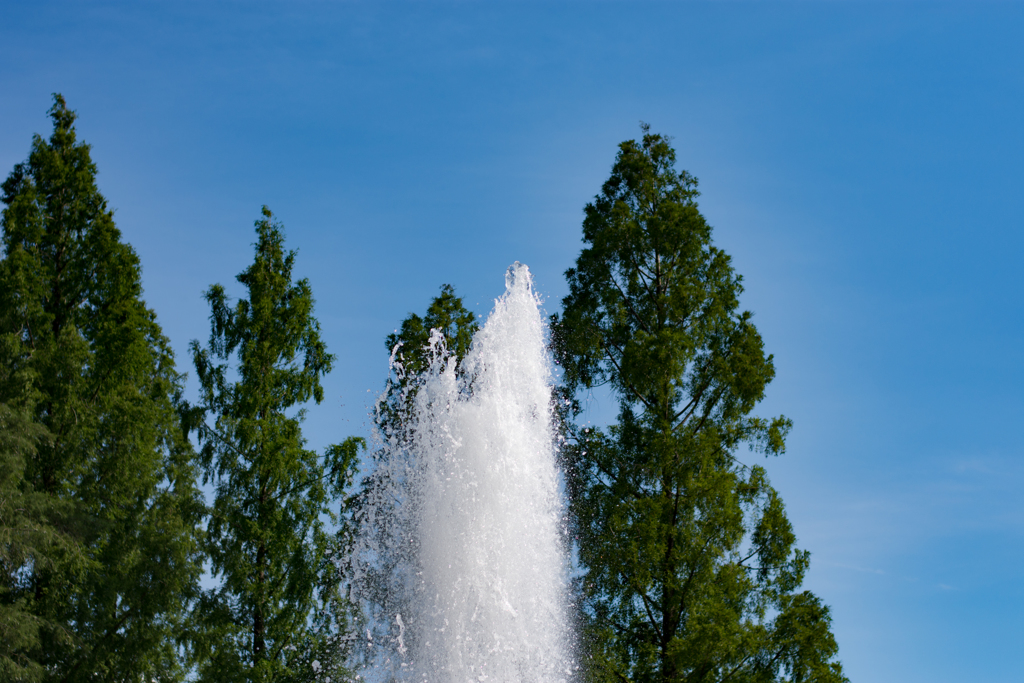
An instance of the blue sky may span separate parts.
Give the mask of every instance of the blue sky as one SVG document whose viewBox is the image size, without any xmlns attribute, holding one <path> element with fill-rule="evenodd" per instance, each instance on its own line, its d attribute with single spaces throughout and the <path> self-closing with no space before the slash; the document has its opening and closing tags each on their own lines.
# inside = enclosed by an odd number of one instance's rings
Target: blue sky
<svg viewBox="0 0 1024 683">
<path fill-rule="evenodd" d="M 202 291 L 215 281 L 227 284 L 251 261 L 252 225 L 266 203 L 286 225 L 289 245 L 299 250 L 296 274 L 310 278 L 325 339 L 338 359 L 323 405 L 310 408 L 305 434 L 316 447 L 369 431 L 366 413 L 387 372 L 384 338 L 409 311 L 422 311 L 442 283 L 452 283 L 472 308 L 486 315 L 511 261 L 528 263 L 552 313 L 566 290 L 562 274 L 579 253 L 582 209 L 608 175 L 619 141 L 638 136 L 640 120 L 674 138 L 681 165 L 701 180 L 701 208 L 747 284 L 744 299 L 776 360 L 777 375 L 760 413 L 784 413 L 796 422 L 787 455 L 766 464 L 813 563 L 807 584 L 832 606 L 841 659 L 852 681 L 900 682 L 1020 681 L 1024 632 L 1022 455 L 1024 236 L 1024 5 L 1007 3 L 394 3 L 2 2 L 0 8 L 0 168 L 4 174 L 27 155 L 32 133 L 48 134 L 49 94 L 59 90 L 79 113 L 79 137 L 92 144 L 101 188 L 143 262 L 146 293 L 186 370 L 188 340 L 209 335 Z M 610 408 L 596 400 L 590 417 L 601 422 Z"/>
</svg>

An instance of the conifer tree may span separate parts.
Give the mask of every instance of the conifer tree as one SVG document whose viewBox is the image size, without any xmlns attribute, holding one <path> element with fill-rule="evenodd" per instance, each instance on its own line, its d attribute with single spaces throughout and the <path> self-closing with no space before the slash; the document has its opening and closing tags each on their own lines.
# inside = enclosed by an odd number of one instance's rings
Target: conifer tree
<svg viewBox="0 0 1024 683">
<path fill-rule="evenodd" d="M 437 330 L 445 337 L 447 350 L 460 362 L 468 352 L 474 335 L 479 328 L 472 312 L 465 308 L 461 297 L 456 296 L 454 286 L 445 283 L 440 289 L 440 294 L 432 299 L 423 317 L 412 312 L 402 322 L 399 330 L 387 336 L 385 344 L 389 351 L 397 349 L 397 353 L 407 375 L 415 375 L 426 369 L 427 359 L 426 351 L 432 331 Z"/>
<path fill-rule="evenodd" d="M 762 465 L 742 463 L 740 450 L 745 444 L 768 455 L 781 455 L 791 423 L 784 416 L 766 420 L 751 414 L 775 373 L 749 312 L 740 310 L 741 281 L 726 254 L 711 243 L 711 229 L 697 209 L 696 178 L 675 170 L 675 153 L 667 140 L 644 127 L 643 140 L 622 142 L 610 177 L 584 215 L 582 252 L 567 276 L 570 291 L 563 301 L 563 315 L 553 320 L 554 345 L 564 372 L 564 392 L 576 416 L 580 407 L 572 401 L 577 390 L 606 384 L 620 405 L 617 423 L 602 431 L 568 423 L 567 464 L 571 511 L 583 575 L 580 583 L 593 680 L 637 683 L 813 681 L 833 683 L 844 681 L 827 608 L 815 594 L 799 589 L 810 560 L 807 552 L 796 549 L 793 529 Z"/>
<path fill-rule="evenodd" d="M 360 576 L 358 591 L 364 602 L 360 616 L 379 643 L 385 643 L 393 634 L 395 615 L 410 611 L 400 601 L 404 594 L 393 589 L 397 585 L 412 578 L 403 574 L 413 570 L 408 563 L 411 538 L 396 544 L 396 540 L 402 533 L 401 511 L 392 506 L 401 505 L 403 468 L 387 460 L 395 452 L 386 447 L 374 450 L 358 494 L 351 506 L 352 525 L 360 537 L 360 548 L 371 550 L 352 559 L 359 565 L 348 573 Z M 444 353 L 457 364 L 466 356 L 479 325 L 450 284 L 444 284 L 438 296 L 431 300 L 424 315 L 410 313 L 395 332 L 386 336 L 385 345 L 393 358 L 392 373 L 377 404 L 375 419 L 378 436 L 384 441 L 399 440 L 409 420 L 416 379 L 431 362 L 429 343 L 434 330 L 445 338 Z M 372 646 L 362 654 L 370 668 L 390 656 L 383 647 Z"/>
<path fill-rule="evenodd" d="M 320 337 L 319 324 L 313 315 L 314 301 L 308 280 L 291 281 L 295 252 L 285 250 L 283 230 L 266 207 L 256 225 L 255 261 L 237 277 L 248 293 L 231 307 L 224 287 L 214 284 L 205 295 L 211 307 L 211 336 L 206 349 L 192 341 L 193 359 L 201 386 L 199 404 L 185 412 L 202 445 L 200 456 L 206 480 L 216 486 L 205 542 L 214 574 L 222 585 L 204 595 L 197 614 L 202 633 L 194 651 L 201 680 L 225 682 L 337 679 L 345 655 L 341 641 L 346 634 L 348 611 L 343 592 L 345 580 L 329 555 L 336 550 L 322 517 L 341 523 L 330 503 L 343 497 L 353 478 L 361 439 L 351 438 L 320 455 L 305 447 L 300 427 L 303 402 L 324 400 L 320 378 L 330 371 L 334 360 Z"/>
<path fill-rule="evenodd" d="M 51 569 L 56 558 L 64 552 L 77 550 L 72 540 L 60 530 L 59 506 L 56 501 L 28 486 L 24 476 L 27 464 L 35 456 L 37 447 L 48 435 L 45 427 L 34 419 L 34 402 L 26 370 L 17 358 L 18 340 L 13 334 L 0 336 L 0 481 L 0 615 L 0 681 L 42 681 L 46 671 L 37 659 L 42 628 L 55 629 L 58 625 L 47 621 L 33 611 L 31 584 L 23 570 L 30 566 Z"/>
<path fill-rule="evenodd" d="M 39 437 L 7 445 L 9 482 L 32 507 L 37 541 L 6 557 L 3 602 L 26 616 L 15 659 L 50 680 L 179 680 L 184 674 L 178 657 L 182 618 L 197 586 L 200 569 L 196 536 L 201 506 L 191 462 L 191 450 L 181 428 L 174 400 L 181 385 L 167 339 L 143 300 L 139 258 L 121 236 L 97 186 L 89 146 L 76 140 L 75 114 L 58 94 L 50 111 L 54 131 L 47 141 L 35 135 L 27 161 L 17 165 L 2 186 L 3 259 L 0 263 L 0 324 L 8 368 L 3 389 L 10 419 L 29 437 L 28 413 Z"/>
<path fill-rule="evenodd" d="M 381 401 L 377 418 L 377 428 L 387 432 L 389 421 L 403 419 L 400 415 L 406 407 L 402 403 L 412 396 L 405 390 L 409 387 L 409 381 L 423 372 L 429 364 L 428 350 L 431 334 L 436 330 L 445 338 L 445 351 L 459 363 L 468 352 L 474 335 L 479 328 L 472 312 L 465 308 L 461 297 L 456 296 L 454 287 L 449 284 L 443 284 L 439 295 L 432 299 L 423 317 L 412 312 L 403 320 L 399 329 L 386 337 L 385 343 L 388 350 L 395 354 L 396 367 L 399 371 L 388 383 Z"/>
</svg>

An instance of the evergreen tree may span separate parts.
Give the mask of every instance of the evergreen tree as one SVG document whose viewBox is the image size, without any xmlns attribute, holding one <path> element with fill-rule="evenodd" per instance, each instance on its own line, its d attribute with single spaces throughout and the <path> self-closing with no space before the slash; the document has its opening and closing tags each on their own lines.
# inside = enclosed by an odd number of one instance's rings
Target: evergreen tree
<svg viewBox="0 0 1024 683">
<path fill-rule="evenodd" d="M 433 298 L 424 316 L 412 313 L 401 323 L 400 330 L 387 336 L 386 345 L 389 351 L 395 350 L 407 376 L 412 376 L 420 373 L 427 368 L 428 359 L 426 353 L 432 331 L 437 330 L 445 337 L 447 350 L 460 362 L 468 352 L 474 335 L 479 328 L 472 313 L 464 305 L 461 297 L 456 296 L 454 287 L 449 284 L 443 284 L 439 295 Z"/>
<path fill-rule="evenodd" d="M 49 496 L 31 489 L 24 477 L 26 465 L 36 454 L 37 445 L 48 436 L 44 426 L 34 420 L 34 403 L 30 394 L 31 388 L 25 369 L 17 357 L 18 339 L 9 333 L 0 338 L 0 468 L 0 601 L 0 681 L 41 681 L 46 669 L 32 656 L 39 653 L 41 628 L 53 629 L 58 625 L 47 622 L 32 610 L 31 580 L 24 570 L 29 567 L 52 568 L 54 560 L 64 551 L 76 551 L 73 541 L 60 531 L 57 505 Z"/>
<path fill-rule="evenodd" d="M 406 573 L 414 570 L 409 563 L 412 540 L 395 541 L 405 535 L 400 507 L 404 501 L 404 466 L 388 460 L 396 451 L 386 446 L 375 450 L 352 508 L 353 526 L 360 536 L 360 551 L 354 559 L 359 565 L 348 573 L 360 576 L 359 594 L 364 601 L 361 615 L 379 645 L 390 642 L 396 614 L 410 612 L 401 602 L 403 592 L 394 590 L 395 585 L 411 579 Z M 377 404 L 375 419 L 379 439 L 399 443 L 409 420 L 416 378 L 427 369 L 431 360 L 429 342 L 434 330 L 440 332 L 445 340 L 445 353 L 458 365 L 469 351 L 473 337 L 479 327 L 472 312 L 467 309 L 450 284 L 444 284 L 428 306 L 424 316 L 412 312 L 403 320 L 399 329 L 386 337 L 385 344 L 392 356 L 392 374 Z M 365 652 L 366 666 L 371 667 L 388 658 L 389 653 L 379 646 L 373 646 Z"/>
<path fill-rule="evenodd" d="M 443 284 L 439 295 L 433 298 L 424 316 L 411 313 L 403 320 L 399 329 L 385 338 L 386 347 L 394 354 L 396 375 L 390 379 L 378 407 L 377 422 L 378 429 L 384 433 L 401 422 L 406 405 L 412 394 L 407 391 L 410 387 L 409 382 L 427 369 L 430 361 L 428 354 L 430 338 L 435 329 L 445 338 L 445 351 L 459 363 L 468 352 L 474 335 L 479 328 L 472 313 L 465 307 L 461 298 L 455 295 L 454 287 L 449 284 Z"/>
<path fill-rule="evenodd" d="M 340 521 L 329 505 L 332 498 L 343 497 L 353 477 L 361 439 L 353 438 L 328 449 L 322 458 L 306 447 L 299 427 L 305 411 L 292 409 L 310 400 L 323 401 L 321 377 L 330 371 L 334 360 L 320 339 L 319 324 L 313 316 L 314 299 L 307 280 L 291 281 L 295 252 L 285 252 L 283 230 L 265 206 L 258 222 L 254 263 L 237 277 L 249 294 L 231 307 L 223 286 L 213 285 L 205 295 L 211 307 L 211 336 L 207 349 L 192 341 L 192 355 L 201 387 L 200 403 L 185 412 L 202 445 L 200 456 L 206 479 L 215 483 L 215 496 L 208 525 L 207 548 L 213 571 L 222 585 L 204 596 L 198 612 L 203 634 L 194 650 L 202 681 L 274 681 L 316 679 L 319 672 L 336 677 L 344 652 L 340 642 L 346 631 L 348 615 L 343 578 L 329 556 L 335 548 L 321 518 Z"/>
<path fill-rule="evenodd" d="M 201 573 L 195 534 L 201 508 L 191 463 L 191 449 L 181 429 L 174 401 L 182 380 L 175 371 L 172 353 L 153 312 L 143 302 L 139 257 L 124 243 L 98 188 L 88 146 L 76 141 L 75 117 L 58 94 L 49 113 L 55 127 L 49 141 L 35 135 L 27 162 L 18 164 L 2 186 L 4 255 L 0 267 L 0 331 L 9 368 L 3 390 L 11 422 L 25 437 L 6 445 L 8 483 L 28 502 L 39 533 L 31 544 L 6 546 L 4 604 L 17 606 L 25 620 L 17 656 L 26 671 L 44 672 L 51 680 L 174 680 L 182 678 L 177 646 L 185 606 L 191 599 Z"/>
<path fill-rule="evenodd" d="M 577 416 L 579 406 L 571 401 L 577 389 L 606 384 L 619 401 L 618 421 L 605 431 L 570 426 L 566 454 L 571 509 L 583 574 L 581 587 L 594 680 L 643 682 L 844 681 L 827 607 L 814 594 L 799 589 L 808 566 L 808 553 L 795 548 L 795 537 L 781 500 L 761 466 L 742 464 L 736 453 L 745 444 L 769 455 L 781 455 L 791 423 L 785 418 L 764 419 L 750 415 L 775 373 L 749 312 L 739 310 L 740 280 L 726 254 L 712 244 L 710 227 L 697 209 L 697 179 L 674 168 L 676 155 L 666 139 L 643 127 L 643 140 L 622 142 L 609 180 L 585 211 L 582 252 L 567 276 L 570 291 L 563 301 L 563 316 L 553 320 L 554 347 L 564 370 L 564 392 Z"/>
</svg>

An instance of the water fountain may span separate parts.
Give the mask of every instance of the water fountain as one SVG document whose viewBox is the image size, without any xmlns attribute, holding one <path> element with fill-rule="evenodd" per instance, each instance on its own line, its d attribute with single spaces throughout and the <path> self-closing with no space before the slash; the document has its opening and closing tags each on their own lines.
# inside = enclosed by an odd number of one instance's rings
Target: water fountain
<svg viewBox="0 0 1024 683">
<path fill-rule="evenodd" d="M 409 416 L 381 437 L 382 444 L 362 519 L 363 531 L 356 543 L 357 573 L 355 592 L 368 612 L 365 678 L 430 683 L 555 683 L 572 679 L 573 659 L 567 585 L 568 563 L 564 537 L 564 508 L 559 485 L 551 397 L 551 364 L 545 342 L 545 325 L 527 266 L 515 264 L 506 272 L 506 288 L 459 368 L 445 350 L 443 337 L 435 330 L 430 343 L 431 365 L 422 376 L 410 379 L 401 397 Z M 394 372 L 404 371 L 392 358 Z"/>
</svg>

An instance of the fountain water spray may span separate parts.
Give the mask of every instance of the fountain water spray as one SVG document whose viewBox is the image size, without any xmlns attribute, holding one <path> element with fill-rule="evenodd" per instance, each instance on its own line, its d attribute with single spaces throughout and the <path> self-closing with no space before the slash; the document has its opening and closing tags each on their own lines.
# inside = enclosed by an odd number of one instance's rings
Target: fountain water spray
<svg viewBox="0 0 1024 683">
<path fill-rule="evenodd" d="M 355 555 L 357 571 L 354 593 L 369 612 L 366 677 L 437 683 L 556 683 L 570 679 L 574 668 L 568 599 L 568 562 L 564 539 L 564 506 L 559 488 L 552 407 L 551 364 L 545 341 L 545 326 L 527 267 L 516 262 L 506 273 L 506 288 L 460 366 L 446 351 L 442 335 L 434 330 L 430 343 L 431 365 L 421 377 L 409 378 L 398 403 L 406 406 L 403 418 L 383 433 L 375 471 L 369 476 Z M 392 357 L 393 369 L 401 377 L 403 370 Z"/>
</svg>

